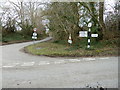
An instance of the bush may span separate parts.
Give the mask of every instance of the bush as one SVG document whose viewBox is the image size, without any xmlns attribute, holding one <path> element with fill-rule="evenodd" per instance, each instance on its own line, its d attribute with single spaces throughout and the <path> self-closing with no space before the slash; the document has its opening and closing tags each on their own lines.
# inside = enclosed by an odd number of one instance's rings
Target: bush
<svg viewBox="0 0 120 90">
<path fill-rule="evenodd" d="M 28 25 L 22 25 L 22 29 L 20 33 L 21 33 L 21 35 L 25 38 L 31 37 L 33 32 L 33 27 L 34 26 L 30 25 L 26 24 Z"/>
<path fill-rule="evenodd" d="M 104 40 L 110 40 L 116 38 L 120 38 L 120 31 L 118 30 L 110 31 L 112 30 L 106 30 L 104 36 Z"/>
</svg>

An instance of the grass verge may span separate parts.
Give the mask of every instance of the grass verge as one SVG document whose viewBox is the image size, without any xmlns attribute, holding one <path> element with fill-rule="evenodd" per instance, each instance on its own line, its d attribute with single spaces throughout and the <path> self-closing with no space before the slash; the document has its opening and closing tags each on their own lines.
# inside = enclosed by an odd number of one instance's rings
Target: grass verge
<svg viewBox="0 0 120 90">
<path fill-rule="evenodd" d="M 3 38 L 1 33 L 0 44 L 1 45 L 5 45 L 9 44 L 18 43 L 25 42 L 32 41 L 32 40 L 31 36 L 27 37 L 22 37 L 24 36 L 18 33 L 11 33 L 5 36 Z M 40 40 L 46 37 L 47 36 L 41 36 L 40 38 L 39 36 L 37 40 Z"/>
<path fill-rule="evenodd" d="M 85 45 L 83 46 L 84 45 L 79 46 L 73 45 L 73 46 L 61 44 L 52 42 L 49 41 L 49 42 L 38 43 L 38 44 L 28 46 L 24 48 L 24 51 L 31 54 L 36 55 L 41 55 L 53 57 L 67 57 L 65 56 L 70 57 L 85 57 L 100 56 L 118 56 L 118 49 L 117 45 L 113 44 L 110 44 L 109 41 L 100 42 L 96 44 L 95 44 L 91 47 L 92 48 L 88 50 Z"/>
</svg>

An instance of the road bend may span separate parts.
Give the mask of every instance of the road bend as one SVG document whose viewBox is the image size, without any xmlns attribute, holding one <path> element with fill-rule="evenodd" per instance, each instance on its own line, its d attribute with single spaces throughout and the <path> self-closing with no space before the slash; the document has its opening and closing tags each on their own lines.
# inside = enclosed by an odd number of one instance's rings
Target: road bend
<svg viewBox="0 0 120 90">
<path fill-rule="evenodd" d="M 28 54 L 21 51 L 21 49 L 28 45 L 33 44 L 33 42 L 24 42 L 26 43 L 22 43 L 12 44 L 8 45 L 0 46 L 0 50 L 2 50 L 1 56 L 0 57 L 3 59 L 1 60 L 2 64 L 0 64 L 0 71 L 2 68 L 2 78 L 0 78 L 2 82 L 2 88 L 77 88 L 96 87 L 102 87 L 100 86 L 107 88 L 118 88 L 118 57 L 79 57 L 75 58 L 71 57 L 62 58 L 58 57 L 57 58 L 41 56 L 37 56 Z M 52 38 L 48 38 L 38 41 L 37 41 L 34 43 L 42 42 L 46 41 L 51 39 Z"/>
</svg>

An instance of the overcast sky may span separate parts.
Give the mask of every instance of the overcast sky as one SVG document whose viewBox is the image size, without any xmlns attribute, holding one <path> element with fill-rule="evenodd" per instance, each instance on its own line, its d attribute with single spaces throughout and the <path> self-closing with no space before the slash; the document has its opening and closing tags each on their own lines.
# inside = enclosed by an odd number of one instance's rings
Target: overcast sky
<svg viewBox="0 0 120 90">
<path fill-rule="evenodd" d="M 20 1 L 29 2 L 27 1 L 33 2 L 37 1 L 38 2 L 48 2 L 48 0 L 0 0 L 0 3 L 4 2 L 5 4 L 3 5 L 7 6 L 11 6 L 8 4 L 11 4 L 7 1 L 17 2 Z M 113 11 L 113 8 L 111 7 L 114 7 L 115 0 L 105 0 L 105 6 L 107 10 L 106 11 L 106 12 Z M 0 11 L 1 12 L 2 12 L 1 8 Z M 86 1 L 88 0 L 83 0 Z M 51 0 L 53 1 L 55 0 Z M 63 1 L 64 1 L 65 0 L 63 0 Z M 68 1 L 69 1 L 70 0 L 68 0 Z M 89 1 L 90 1 L 91 0 L 89 0 Z M 95 0 L 96 1 L 98 0 Z M 109 4 L 111 5 L 108 5 Z M 93 0 L 92 0 L 92 1 L 93 1 Z"/>
<path fill-rule="evenodd" d="M 1 2 L 6 2 L 6 4 L 5 5 L 9 5 L 9 3 L 7 3 L 8 1 L 12 1 L 12 2 L 24 1 L 24 2 L 28 2 L 28 1 L 34 2 L 37 1 L 37 2 L 48 2 L 48 0 L 0 0 L 0 4 Z M 105 0 L 106 4 L 110 4 L 110 5 L 107 5 L 107 8 L 111 9 L 111 6 L 114 6 L 115 0 Z M 84 0 L 84 1 L 87 1 L 87 0 Z M 54 0 L 52 0 L 53 2 Z M 92 0 L 92 1 L 94 1 Z M 110 5 L 112 5 L 110 6 Z M 63 1 L 64 1 L 64 0 Z M 69 1 L 69 0 L 68 0 Z M 90 0 L 89 0 L 90 1 Z M 96 1 L 96 0 L 95 0 Z"/>
<path fill-rule="evenodd" d="M 29 2 L 27 1 L 33 2 L 37 1 L 38 2 L 48 2 L 48 0 L 0 0 L 0 4 L 5 3 L 4 6 L 10 6 L 10 3 L 8 1 L 16 2 L 20 1 Z M 115 0 L 105 0 L 105 6 L 107 10 L 105 12 L 113 11 L 113 8 L 115 4 Z M 0 7 L 0 12 L 1 14 L 2 10 Z M 86 1 L 88 0 L 83 0 Z M 64 1 L 65 0 L 63 0 L 63 1 Z M 68 0 L 68 1 L 69 1 L 70 0 Z M 91 0 L 89 0 L 89 1 L 90 1 Z M 98 0 L 95 0 L 96 1 Z M 108 5 L 109 4 L 111 5 Z M 105 18 L 105 17 L 104 16 L 104 18 Z M 93 1 L 93 0 L 92 0 L 92 1 Z"/>
<path fill-rule="evenodd" d="M 27 1 L 33 1 L 34 2 L 34 1 L 43 2 L 43 1 L 46 1 L 47 2 L 48 0 L 0 0 L 0 2 L 14 1 L 13 2 L 24 1 L 24 2 L 27 2 Z M 118 0 L 105 0 L 106 2 L 113 3 Z M 84 0 L 84 1 L 97 1 L 97 0 Z M 66 1 L 66 0 L 62 0 L 62 1 Z M 51 0 L 51 1 L 54 1 L 54 0 Z M 69 0 L 67 0 L 68 2 Z M 71 2 L 72 0 L 70 0 Z M 79 0 L 77 0 L 78 2 Z M 80 1 L 82 1 L 80 0 Z M 73 0 L 74 1 L 74 0 Z"/>
</svg>

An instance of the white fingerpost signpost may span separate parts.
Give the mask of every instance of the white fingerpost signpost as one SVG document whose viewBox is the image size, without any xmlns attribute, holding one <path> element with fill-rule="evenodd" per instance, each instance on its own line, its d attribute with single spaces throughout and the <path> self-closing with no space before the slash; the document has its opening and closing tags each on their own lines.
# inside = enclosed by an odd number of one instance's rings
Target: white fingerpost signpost
<svg viewBox="0 0 120 90">
<path fill-rule="evenodd" d="M 34 31 L 32 37 L 33 40 L 35 41 L 37 38 L 37 28 L 34 28 L 33 31 Z"/>
<path fill-rule="evenodd" d="M 90 42 L 91 42 L 90 38 L 93 37 L 98 37 L 98 34 L 91 34 L 91 31 L 92 23 L 90 23 L 88 24 L 89 30 L 87 31 L 80 31 L 79 33 L 79 37 L 88 37 L 88 43 L 87 47 L 89 50 L 90 46 Z"/>
</svg>

